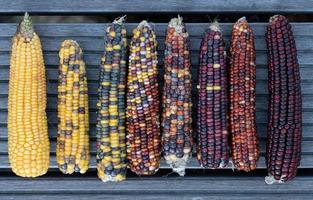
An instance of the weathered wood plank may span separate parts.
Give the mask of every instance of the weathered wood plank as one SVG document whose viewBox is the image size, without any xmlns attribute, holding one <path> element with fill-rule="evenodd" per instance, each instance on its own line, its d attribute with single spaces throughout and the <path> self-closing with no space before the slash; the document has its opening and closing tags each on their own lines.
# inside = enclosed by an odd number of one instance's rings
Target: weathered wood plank
<svg viewBox="0 0 313 200">
<path fill-rule="evenodd" d="M 303 127 L 303 140 L 306 141 L 312 141 L 313 139 L 313 124 L 304 124 Z M 257 123 L 257 130 L 258 136 L 262 139 L 266 138 L 266 124 L 262 123 Z M 56 124 L 49 124 L 49 136 L 50 140 L 56 140 L 57 134 L 57 128 Z M 0 126 L 0 140 L 7 140 L 8 136 L 6 135 L 8 134 L 6 124 L 2 125 L 4 126 Z M 89 135 L 90 133 L 90 138 L 93 140 L 95 140 L 96 136 L 96 128 L 93 124 L 90 128 Z"/>
<path fill-rule="evenodd" d="M 176 193 L 165 195 L 167 194 L 162 194 L 158 193 L 153 195 L 149 194 L 136 194 L 136 200 L 144 200 L 148 199 L 155 200 L 169 200 L 167 199 L 176 200 L 188 200 L 192 199 L 205 200 L 221 200 L 219 199 L 228 200 L 249 200 L 253 199 L 264 200 L 269 200 L 267 199 L 276 200 L 286 199 L 290 198 L 294 200 L 311 200 L 313 197 L 313 195 L 303 194 L 262 194 L 261 198 L 259 194 L 251 194 L 247 195 L 243 193 L 244 194 L 196 194 L 196 195 L 192 192 L 189 194 L 176 194 Z M 58 198 L 65 200 L 71 200 L 77 198 L 81 200 L 89 200 L 91 199 L 98 200 L 106 198 L 124 200 L 128 200 L 131 194 L 119 194 L 115 195 L 105 194 L 88 194 L 78 195 L 74 194 L 68 195 L 45 195 L 47 194 L 42 195 L 30 194 L 32 195 L 27 194 L 24 198 L 15 195 L 14 200 L 20 200 L 18 199 L 26 200 L 31 199 L 31 200 L 35 199 L 42 200 L 42 199 L 47 200 L 54 200 Z"/>
<path fill-rule="evenodd" d="M 266 111 L 267 109 L 267 103 L 268 99 L 267 96 L 261 95 L 257 95 L 256 102 L 256 107 L 257 111 Z M 311 95 L 307 96 L 303 96 L 303 110 L 312 109 L 313 111 L 313 103 L 312 105 L 313 100 L 313 96 Z M 51 96 L 53 97 L 48 97 L 48 101 L 47 108 L 49 111 L 56 111 L 57 107 L 57 97 L 55 96 Z M 0 110 L 6 111 L 7 109 L 7 95 L 3 96 L 0 96 Z M 89 105 L 91 110 L 96 110 L 97 97 L 94 95 L 89 97 Z"/>
<path fill-rule="evenodd" d="M 303 119 L 303 123 L 308 124 L 312 124 L 313 122 L 313 112 L 311 111 L 303 111 L 303 115 L 302 113 Z M 267 112 L 256 112 L 256 119 L 257 123 L 261 123 L 263 124 L 267 123 Z M 55 112 L 47 112 L 48 118 L 48 122 L 51 124 L 57 124 L 57 113 Z M 7 121 L 7 113 L 6 111 L 2 111 L 1 113 L 0 111 L 0 123 L 1 125 L 5 125 Z M 96 113 L 95 111 L 91 111 L 90 113 L 89 111 L 90 123 L 93 125 L 95 125 L 96 121 Z"/>
<path fill-rule="evenodd" d="M 265 184 L 263 176 L 244 177 L 235 175 L 231 177 L 225 176 L 213 176 L 208 173 L 203 173 L 203 177 L 196 177 L 188 176 L 183 178 L 171 176 L 159 177 L 142 177 L 138 178 L 130 177 L 125 181 L 120 183 L 103 183 L 96 177 L 42 177 L 34 179 L 24 179 L 17 177 L 0 177 L 0 198 L 5 199 L 24 200 L 43 199 L 47 200 L 58 199 L 70 200 L 71 199 L 80 199 L 82 200 L 93 199 L 97 200 L 109 198 L 125 200 L 136 194 L 136 199 L 164 200 L 162 199 L 184 200 L 191 199 L 204 200 L 208 199 L 212 200 L 225 199 L 239 200 L 254 199 L 266 200 L 271 199 L 275 200 L 281 199 L 308 200 L 313 198 L 312 188 L 313 176 L 303 177 L 296 177 L 292 182 L 281 185 L 273 185 L 269 186 Z"/>
<path fill-rule="evenodd" d="M 301 156 L 301 163 L 299 167 L 299 168 L 304 169 L 306 169 L 313 168 L 313 157 L 312 153 L 307 155 L 305 154 Z M 10 166 L 8 160 L 8 156 L 5 154 L 0 154 L 0 170 L 3 171 L 11 171 Z M 195 156 L 189 160 L 189 161 L 186 167 L 188 169 L 202 169 L 199 165 L 199 164 Z M 50 166 L 49 170 L 52 171 L 58 171 L 57 163 L 56 162 L 56 158 L 55 154 L 51 154 L 50 159 Z M 94 171 L 96 168 L 96 157 L 94 153 L 92 153 L 90 162 L 89 171 Z M 257 164 L 257 168 L 260 169 L 265 169 L 266 167 L 265 157 L 261 156 Z M 160 168 L 163 169 L 170 169 L 169 164 L 168 166 L 162 158 Z M 232 170 L 232 168 L 230 164 L 227 168 L 227 169 Z"/>
<path fill-rule="evenodd" d="M 100 38 L 104 36 L 104 31 L 108 24 L 109 23 L 69 23 L 71 24 L 63 23 L 39 24 L 35 24 L 35 29 L 38 34 L 42 37 L 98 37 Z M 313 27 L 313 23 L 291 23 L 295 37 L 303 36 L 312 37 Z M 208 23 L 186 23 L 186 27 L 190 36 L 193 37 L 197 37 L 201 36 L 208 27 Z M 15 33 L 17 24 L 13 23 L 0 23 L 0 37 L 12 37 Z M 260 37 L 264 37 L 267 23 L 249 23 L 254 32 L 256 38 Z M 154 29 L 157 37 L 164 37 L 166 32 L 167 23 L 152 23 Z M 220 23 L 220 27 L 223 33 L 223 35 L 228 36 L 230 35 L 233 23 Z M 132 33 L 132 30 L 137 26 L 139 22 L 137 23 L 125 23 L 128 35 L 129 37 Z"/>
<path fill-rule="evenodd" d="M 103 34 L 104 24 L 48 24 L 35 26 L 41 36 L 45 53 L 45 60 L 47 68 L 48 86 L 48 103 L 49 133 L 51 141 L 51 170 L 57 170 L 55 159 L 56 127 L 56 103 L 57 85 L 58 47 L 62 40 L 66 38 L 72 37 L 80 42 L 85 51 L 85 59 L 87 66 L 87 74 L 89 82 L 91 126 L 91 147 L 92 153 L 91 166 L 91 170 L 95 170 L 95 142 L 96 96 L 98 84 L 98 66 L 102 52 Z M 313 83 L 312 85 L 313 59 L 312 55 L 313 45 L 307 43 L 312 40 L 313 23 L 311 24 L 294 24 L 295 33 L 299 50 L 299 60 L 301 68 L 303 97 L 303 117 L 304 121 L 303 134 L 304 139 L 302 148 L 303 152 L 302 159 L 301 168 L 313 168 L 313 104 L 311 103 L 313 99 Z M 7 155 L 7 131 L 6 127 L 7 115 L 7 100 L 10 36 L 15 32 L 15 24 L 0 24 L 0 111 L 0 170 L 9 170 L 9 165 Z M 266 120 L 267 100 L 267 81 L 266 58 L 264 35 L 265 24 L 251 24 L 255 30 L 257 53 L 257 115 L 258 130 L 261 140 L 261 151 L 264 156 L 265 149 Z M 198 50 L 200 43 L 200 38 L 207 25 L 205 24 L 187 24 L 191 34 L 192 50 L 192 73 L 194 77 L 194 83 L 196 84 L 197 69 L 198 61 Z M 156 33 L 159 34 L 159 59 L 160 75 L 162 77 L 163 43 L 166 24 L 155 24 Z M 231 28 L 231 24 L 222 24 L 222 28 L 225 28 L 226 43 L 229 43 L 229 35 Z M 199 164 L 193 157 L 187 167 L 191 169 L 199 169 Z M 259 168 L 264 169 L 266 163 L 262 155 L 259 162 Z M 138 24 L 126 24 L 129 31 Z M 162 162 L 162 168 L 169 168 Z M 193 92 L 195 98 L 195 86 Z M 1 188 L 0 190 L 0 199 L 1 197 Z"/>
<path fill-rule="evenodd" d="M 78 194 L 95 193 L 118 194 L 122 191 L 129 192 L 135 192 L 139 194 L 143 192 L 147 192 L 151 194 L 157 193 L 170 194 L 168 193 L 179 194 L 194 193 L 194 195 L 201 194 L 240 194 L 244 192 L 246 194 L 252 194 L 256 193 L 261 196 L 264 194 L 280 194 L 284 193 L 295 194 L 306 194 L 309 196 L 312 194 L 313 180 L 311 176 L 305 177 L 297 177 L 292 181 L 286 184 L 265 185 L 263 176 L 254 176 L 250 177 L 244 176 L 235 176 L 231 177 L 225 176 L 204 176 L 209 174 L 205 174 L 201 177 L 152 177 L 128 178 L 128 180 L 120 183 L 111 183 L 105 184 L 95 177 L 42 177 L 31 180 L 14 177 L 0 177 L 0 192 L 5 194 L 20 193 L 35 193 L 44 191 L 47 193 L 69 194 L 74 192 Z"/>
<path fill-rule="evenodd" d="M 87 67 L 90 65 L 97 66 L 99 65 L 102 54 L 101 52 L 89 53 L 89 52 L 84 54 L 84 60 L 86 63 Z M 313 62 L 312 52 L 308 52 L 306 51 L 304 52 L 298 53 L 298 58 L 300 66 L 301 65 L 311 65 Z M 59 61 L 58 52 L 48 52 L 44 54 L 45 64 L 48 65 L 58 65 Z M 256 62 L 257 68 L 259 64 L 260 65 L 265 66 L 267 62 L 267 56 L 265 51 L 257 51 L 256 54 Z M 4 52 L 0 53 L 0 65 L 4 66 L 8 66 L 9 64 L 9 55 L 7 52 Z M 192 51 L 191 54 L 191 64 L 194 66 L 198 65 L 198 51 Z M 158 52 L 159 53 L 158 57 L 159 65 L 163 65 L 164 54 L 163 50 Z"/>
<path fill-rule="evenodd" d="M 266 81 L 259 81 L 256 86 L 256 90 L 257 94 L 261 94 L 263 95 L 268 94 L 267 83 Z M 308 82 L 302 81 L 301 85 L 302 89 L 302 94 L 313 94 L 313 84 L 310 83 L 312 82 Z M 53 94 L 57 94 L 57 82 L 53 81 L 55 82 L 50 81 L 52 82 L 48 82 L 47 89 L 47 91 L 48 95 Z M 97 93 L 98 83 L 94 82 L 89 82 L 88 85 L 88 89 L 89 89 L 88 93 L 91 95 L 96 95 Z M 0 95 L 6 95 L 8 92 L 8 83 L 6 82 L 2 83 L 0 83 Z M 193 95 L 197 95 L 195 93 L 196 91 L 194 87 L 193 94 Z M 162 86 L 162 83 L 159 84 Z M 194 98 L 196 97 L 194 96 L 193 96 Z"/>
<path fill-rule="evenodd" d="M 84 52 L 95 52 L 102 53 L 104 44 L 103 35 L 102 37 L 90 35 L 90 37 L 76 37 L 74 36 L 70 38 L 79 43 L 83 48 Z M 69 36 L 64 36 L 66 37 L 60 36 L 62 37 L 41 37 L 42 47 L 45 52 L 52 51 L 59 51 L 61 44 L 64 40 L 69 38 Z M 298 51 L 313 51 L 313 36 L 296 36 L 295 38 L 297 46 Z M 0 37 L 0 52 L 5 52 L 11 50 L 11 37 Z M 199 35 L 190 37 L 191 50 L 195 51 L 199 50 L 202 38 L 202 34 L 200 32 Z M 256 36 L 254 42 L 255 40 L 255 48 L 259 51 L 266 51 L 266 47 L 265 38 L 262 36 Z M 162 35 L 157 35 L 158 49 L 159 51 L 163 51 L 165 47 L 164 42 L 165 38 L 163 33 Z M 224 40 L 227 46 L 229 45 L 230 41 L 230 36 L 224 36 Z"/>
<path fill-rule="evenodd" d="M 170 199 L 173 200 L 188 200 L 192 199 L 201 200 L 252 200 L 250 199 L 267 200 L 269 199 L 274 200 L 278 200 L 291 198 L 293 200 L 312 200 L 313 196 L 312 194 L 258 194 L 251 194 L 247 195 L 243 193 L 241 194 L 219 194 L 195 193 L 193 192 L 181 194 L 173 193 L 169 194 L 165 194 L 155 192 L 153 193 L 143 194 L 135 193 L 136 200 L 144 200 L 148 199 L 151 200 L 166 200 Z M 109 194 L 104 192 L 100 192 L 87 194 L 54 194 L 45 194 L 44 191 L 41 193 L 37 193 L 7 194 L 0 194 L 0 198 L 8 200 L 56 200 L 54 199 L 71 200 L 75 199 L 84 200 L 99 200 L 108 199 L 129 200 L 130 196 L 134 196 L 134 193 L 126 193 L 122 190 L 120 194 Z"/>
<path fill-rule="evenodd" d="M 311 68 L 300 68 L 301 80 L 309 81 L 313 81 L 313 63 Z M 87 77 L 88 81 L 98 81 L 99 77 L 99 69 L 97 68 L 88 68 L 87 71 Z M 57 66 L 53 66 L 53 68 L 47 68 L 46 71 L 47 79 L 52 81 L 56 81 L 58 78 L 58 71 Z M 264 81 L 268 80 L 268 73 L 267 69 L 263 68 L 257 68 L 256 71 L 256 77 L 257 81 Z M 9 79 L 9 69 L 7 68 L 0 68 L 0 80 L 3 81 L 8 81 Z M 192 74 L 194 75 L 198 73 L 198 66 L 192 66 Z M 160 73 L 163 72 L 163 68 L 161 65 L 159 68 Z"/>
<path fill-rule="evenodd" d="M 126 0 L 115 0 L 113 4 L 111 1 L 95 0 L 78 0 L 74 1 L 64 0 L 48 0 L 50 1 L 34 0 L 30 1 L 16 0 L 12 1 L 8 0 L 2 0 L 0 3 L 0 13 L 23 13 L 26 11 L 33 13 L 47 13 L 51 14 L 70 13 L 76 13 L 80 14 L 91 13 L 145 13 L 149 12 L 168 13 L 228 13 L 238 13 L 242 12 L 247 13 L 281 12 L 288 13 L 295 13 L 293 12 L 303 13 L 312 12 L 313 2 L 310 0 L 299 0 L 295 2 L 291 0 L 265 0 L 261 1 L 249 0 L 226 0 L 222 1 L 208 0 L 186 0 L 182 1 L 178 0 L 160 0 L 156 1 L 138 0 L 133 0 L 131 3 Z"/>
<path fill-rule="evenodd" d="M 313 156 L 313 141 L 302 141 L 302 154 L 309 154 Z M 2 140 L 4 141 L 0 141 L 1 146 L 0 147 L 0 154 L 6 154 L 7 152 L 8 145 L 6 140 Z M 266 145 L 265 139 L 263 137 L 261 140 L 260 138 L 259 149 L 260 147 L 260 151 L 263 155 L 265 153 Z M 96 152 L 96 142 L 95 138 L 91 138 L 90 145 L 90 150 L 94 155 Z M 56 140 L 50 140 L 50 152 L 54 154 L 56 153 Z M 195 152 L 195 147 L 194 150 Z"/>
<path fill-rule="evenodd" d="M 303 140 L 313 141 L 313 124 L 304 124 L 303 127 Z M 260 138 L 263 139 L 266 137 L 266 124 L 262 123 L 257 123 L 257 132 Z M 49 124 L 49 128 L 48 133 L 49 131 L 49 136 L 50 140 L 56 140 L 57 134 L 57 128 L 56 124 Z M 8 136 L 6 124 L 2 126 L 0 126 L 0 140 L 7 140 Z M 91 140 L 96 138 L 96 127 L 92 125 L 89 132 Z"/>
<path fill-rule="evenodd" d="M 10 200 L 56 200 L 54 199 L 71 200 L 75 199 L 84 200 L 99 200 L 108 199 L 129 200 L 131 196 L 136 196 L 136 200 L 147 200 L 145 199 L 154 200 L 169 200 L 167 199 L 176 200 L 188 200 L 192 199 L 197 200 L 249 200 L 253 199 L 264 200 L 269 200 L 267 199 L 276 200 L 287 199 L 289 198 L 293 200 L 312 200 L 313 194 L 288 194 L 288 190 L 285 194 L 261 194 L 257 193 L 248 195 L 243 192 L 242 194 L 214 194 L 203 192 L 198 192 L 178 193 L 174 192 L 167 194 L 163 194 L 163 192 L 155 192 L 151 193 L 146 191 L 142 194 L 135 191 L 133 192 L 129 192 L 121 191 L 120 194 L 111 194 L 104 192 L 99 191 L 96 193 L 72 194 L 58 194 L 54 193 L 46 194 L 43 190 L 42 193 L 36 193 L 6 194 L 0 194 L 0 198 Z M 57 183 L 62 185 L 62 182 Z M 196 180 L 194 184 L 197 184 Z"/>
<path fill-rule="evenodd" d="M 313 141 L 302 141 L 302 154 L 309 154 L 313 156 Z M 4 141 L 0 141 L 0 154 L 6 154 L 7 152 L 7 146 L 8 148 L 7 140 L 2 140 Z M 262 138 L 260 138 L 259 149 L 260 147 L 260 151 L 263 155 L 265 152 L 266 146 L 266 142 L 264 137 Z M 94 155 L 96 152 L 96 139 L 93 137 L 90 142 L 90 150 Z M 57 153 L 56 152 L 56 140 L 50 140 L 50 152 L 53 154 Z M 194 149 L 194 153 L 196 151 L 195 147 Z"/>
</svg>

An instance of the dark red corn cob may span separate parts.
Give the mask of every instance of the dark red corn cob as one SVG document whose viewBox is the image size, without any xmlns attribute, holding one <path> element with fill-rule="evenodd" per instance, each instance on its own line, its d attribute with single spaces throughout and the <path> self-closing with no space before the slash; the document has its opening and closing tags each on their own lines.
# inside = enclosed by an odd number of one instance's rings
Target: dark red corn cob
<svg viewBox="0 0 313 200">
<path fill-rule="evenodd" d="M 141 175 L 150 175 L 155 173 L 159 168 L 161 152 L 160 127 L 159 122 L 159 104 L 157 58 L 157 45 L 155 33 L 146 21 L 142 21 L 134 30 L 130 45 L 129 67 L 127 83 L 127 100 L 126 119 L 127 141 L 127 157 L 129 161 L 128 166 L 134 173 Z"/>
<path fill-rule="evenodd" d="M 190 65 L 189 36 L 182 21 L 182 18 L 178 17 L 171 20 L 168 26 L 165 44 L 165 57 L 164 64 L 165 72 L 164 76 L 163 103 L 163 114 L 162 123 L 163 131 L 162 140 L 164 157 L 166 161 L 173 169 L 173 171 L 182 176 L 185 174 L 185 170 L 186 164 L 190 156 L 192 147 L 191 124 L 191 85 L 192 83 L 190 69 Z"/>
<path fill-rule="evenodd" d="M 197 157 L 202 167 L 214 169 L 226 167 L 229 161 L 228 127 L 227 116 L 228 109 L 227 104 L 227 78 L 226 53 L 222 34 L 219 29 L 217 21 L 210 26 L 210 27 L 205 33 L 201 43 L 199 61 L 200 61 L 198 89 L 197 123 L 197 134 L 198 142 Z"/>
<path fill-rule="evenodd" d="M 286 18 L 280 15 L 276 15 L 270 18 L 270 22 L 267 28 L 266 36 L 268 52 L 268 70 L 269 80 L 268 84 L 269 94 L 268 120 L 267 135 L 267 141 L 266 158 L 268 171 L 268 175 L 265 179 L 266 183 L 271 184 L 275 182 L 286 182 L 296 176 L 297 168 L 300 164 L 301 154 L 302 120 L 302 107 L 299 66 L 297 59 L 297 52 L 294 38 L 291 26 Z"/>
<path fill-rule="evenodd" d="M 256 96 L 255 92 L 256 82 L 256 77 L 255 52 L 253 31 L 249 26 L 245 18 L 243 17 L 236 22 L 233 27 L 232 34 L 230 52 L 231 65 L 230 66 L 230 127 L 232 143 L 232 152 L 233 164 L 237 170 L 243 170 L 247 172 L 256 168 L 259 155 L 258 139 L 256 130 L 255 113 L 255 102 Z"/>
</svg>

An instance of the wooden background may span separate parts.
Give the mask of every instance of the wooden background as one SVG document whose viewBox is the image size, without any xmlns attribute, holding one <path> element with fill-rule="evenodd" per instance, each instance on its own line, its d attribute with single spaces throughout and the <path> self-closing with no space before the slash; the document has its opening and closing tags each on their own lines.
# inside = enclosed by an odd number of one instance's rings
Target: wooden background
<svg viewBox="0 0 313 200">
<path fill-rule="evenodd" d="M 254 32 L 257 55 L 257 91 L 257 118 L 258 134 L 260 138 L 261 157 L 258 163 L 259 174 L 253 175 L 239 176 L 235 173 L 231 175 L 231 169 L 226 170 L 228 175 L 215 175 L 212 171 L 206 172 L 200 169 L 198 163 L 194 157 L 189 161 L 188 169 L 195 169 L 202 173 L 201 177 L 191 172 L 184 178 L 174 176 L 164 177 L 158 175 L 151 177 L 131 177 L 128 181 L 117 184 L 103 184 L 96 178 L 95 169 L 95 127 L 98 78 L 98 69 L 103 49 L 103 42 L 104 30 L 107 24 L 100 23 L 36 24 L 35 29 L 41 38 L 43 47 L 47 74 L 49 135 L 51 143 L 51 165 L 48 175 L 34 180 L 17 178 L 11 172 L 8 161 L 7 150 L 7 101 L 9 60 L 11 45 L 11 39 L 16 29 L 16 24 L 10 23 L 0 23 L 0 172 L 4 175 L 0 177 L 0 199 L 53 199 L 57 198 L 70 199 L 102 199 L 106 197 L 113 198 L 128 199 L 128 195 L 136 195 L 132 198 L 143 199 L 147 198 L 152 199 L 207 199 L 248 199 L 252 198 L 263 199 L 273 198 L 312 199 L 313 189 L 313 177 L 310 173 L 313 169 L 313 23 L 292 23 L 298 51 L 298 57 L 300 65 L 303 102 L 303 133 L 301 169 L 305 170 L 304 176 L 299 176 L 291 183 L 284 185 L 266 186 L 264 182 L 265 168 L 265 162 L 264 158 L 265 146 L 267 103 L 267 70 L 266 45 L 264 36 L 266 23 L 251 23 L 250 24 Z M 57 85 L 58 51 L 63 39 L 72 39 L 77 41 L 83 49 L 87 72 L 90 105 L 91 127 L 90 131 L 92 156 L 90 169 L 92 176 L 64 176 L 58 171 L 55 160 L 56 128 Z M 162 0 L 155 1 L 139 0 L 130 1 L 122 0 L 109 1 L 93 0 L 78 0 L 74 1 L 62 0 L 51 0 L 47 1 L 35 0 L 30 1 L 16 0 L 1 0 L 0 5 L 0 14 L 19 15 L 26 11 L 32 14 L 44 15 L 59 14 L 120 14 L 127 13 L 131 14 L 152 12 L 165 13 L 191 13 L 195 15 L 206 13 L 306 13 L 311 14 L 313 10 L 313 1 L 303 0 L 296 1 L 288 0 L 265 0 L 261 1 L 249 0 L 227 0 L 223 1 L 203 0 L 170 1 Z M 202 36 L 208 25 L 207 23 L 186 23 L 191 38 L 193 89 L 194 97 L 196 92 L 199 47 Z M 156 32 L 158 43 L 159 57 L 160 81 L 162 82 L 164 40 L 167 23 L 153 23 L 152 25 Z M 221 23 L 221 27 L 227 46 L 229 42 L 232 23 Z M 137 23 L 126 23 L 129 37 Z M 162 160 L 162 169 L 169 168 Z"/>
</svg>

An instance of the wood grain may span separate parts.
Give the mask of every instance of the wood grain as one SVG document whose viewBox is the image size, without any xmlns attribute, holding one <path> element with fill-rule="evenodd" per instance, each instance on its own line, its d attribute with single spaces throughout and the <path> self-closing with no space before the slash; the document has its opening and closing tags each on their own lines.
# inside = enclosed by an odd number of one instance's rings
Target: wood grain
<svg viewBox="0 0 313 200">
<path fill-rule="evenodd" d="M 48 105 L 47 109 L 49 122 L 49 133 L 52 143 L 51 149 L 52 155 L 51 169 L 56 169 L 56 165 L 54 159 L 57 118 L 56 119 L 58 62 L 58 50 L 61 42 L 66 38 L 76 39 L 85 51 L 84 57 L 87 67 L 87 75 L 89 82 L 88 86 L 90 97 L 90 116 L 91 128 L 90 133 L 92 142 L 91 147 L 93 153 L 91 168 L 95 169 L 95 134 L 96 108 L 98 80 L 98 68 L 102 54 L 104 29 L 107 24 L 38 24 L 36 29 L 42 39 L 47 75 Z M 313 75 L 313 34 L 313 23 L 294 23 L 293 25 L 297 46 L 299 50 L 298 56 L 301 70 L 302 79 L 303 101 L 303 118 L 304 122 L 303 131 L 303 156 L 301 168 L 313 168 Z M 15 31 L 16 24 L 0 24 L 0 156 L 0 170 L 8 170 L 9 167 L 7 159 L 7 130 L 6 126 L 7 116 L 7 101 L 8 79 L 9 59 L 11 42 L 11 38 Z M 257 114 L 258 135 L 261 139 L 261 152 L 265 152 L 265 148 L 267 105 L 267 63 L 265 41 L 264 36 L 266 23 L 252 23 L 251 25 L 256 35 L 257 65 Z M 198 70 L 198 50 L 203 32 L 204 32 L 208 25 L 203 23 L 196 24 L 186 24 L 191 36 L 192 56 L 193 96 L 196 97 L 196 86 Z M 165 34 L 166 24 L 157 22 L 154 26 L 159 44 L 159 65 L 160 87 L 162 87 L 164 38 Z M 225 42 L 229 45 L 229 37 L 232 24 L 222 22 L 221 26 L 225 35 Z M 194 157 L 187 168 L 200 168 Z M 258 163 L 259 169 L 265 169 L 265 163 L 263 155 Z M 135 24 L 128 24 L 127 22 L 126 26 L 129 32 L 137 25 Z M 161 167 L 167 167 L 167 164 Z M 193 99 L 195 105 L 195 99 Z"/>
<path fill-rule="evenodd" d="M 241 12 L 250 13 L 261 13 L 276 12 L 291 13 L 298 12 L 305 13 L 312 12 L 313 6 L 313 2 L 310 0 L 265 0 L 261 1 L 249 0 L 225 0 L 221 1 L 215 0 L 165 0 L 151 1 L 147 2 L 146 0 L 134 0 L 130 3 L 126 0 L 114 0 L 114 2 L 107 0 L 51 0 L 47 1 L 37 0 L 28 1 L 22 0 L 2 0 L 0 3 L 0 13 L 14 13 L 19 14 L 27 11 L 31 13 L 59 13 L 76 13 L 80 14 L 91 13 L 145 13 L 149 12 L 168 13 L 237 13 Z"/>
</svg>

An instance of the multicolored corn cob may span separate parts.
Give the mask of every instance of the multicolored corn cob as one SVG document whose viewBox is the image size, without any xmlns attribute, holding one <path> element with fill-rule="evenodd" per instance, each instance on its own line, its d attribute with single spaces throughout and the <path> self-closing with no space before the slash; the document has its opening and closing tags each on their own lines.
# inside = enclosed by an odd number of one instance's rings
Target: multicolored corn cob
<svg viewBox="0 0 313 200">
<path fill-rule="evenodd" d="M 232 143 L 232 157 L 234 166 L 238 170 L 243 170 L 247 172 L 256 169 L 257 163 L 259 156 L 258 138 L 256 129 L 255 112 L 255 102 L 256 96 L 255 92 L 256 82 L 256 74 L 255 55 L 254 38 L 252 29 L 249 26 L 244 16 L 235 23 L 232 30 L 232 34 L 230 52 L 231 65 L 230 66 L 230 127 Z"/>
<path fill-rule="evenodd" d="M 48 137 L 46 109 L 46 80 L 45 69 L 40 39 L 34 31 L 32 23 L 28 14 L 26 13 L 23 20 L 20 24 L 16 33 L 13 38 L 12 45 L 12 50 L 10 64 L 8 107 L 8 147 L 9 161 L 13 171 L 16 175 L 24 177 L 35 177 L 40 176 L 46 173 L 49 167 L 50 146 Z"/>
<path fill-rule="evenodd" d="M 112 181 L 121 181 L 126 179 L 126 147 L 125 124 L 125 97 L 126 71 L 126 49 L 127 45 L 126 30 L 123 24 L 124 18 L 119 18 L 112 23 L 105 31 L 104 54 L 101 60 L 98 95 L 98 102 L 97 106 L 98 110 L 97 117 L 97 166 L 98 176 L 103 182 Z"/>
<path fill-rule="evenodd" d="M 164 157 L 166 161 L 173 169 L 177 173 L 182 176 L 185 174 L 185 170 L 186 164 L 191 154 L 192 145 L 191 124 L 191 88 L 192 84 L 190 68 L 190 50 L 189 36 L 183 23 L 182 18 L 178 17 L 179 18 L 173 18 L 169 23 L 167 30 L 165 45 L 165 52 L 164 67 L 165 71 L 164 78 L 164 82 L 162 102 L 163 111 L 162 124 L 163 131 L 162 140 Z"/>
<path fill-rule="evenodd" d="M 156 37 L 154 32 L 146 21 L 142 21 L 134 31 L 130 44 L 129 69 L 127 83 L 127 102 L 126 119 L 127 141 L 127 157 L 129 161 L 129 168 L 138 175 L 150 175 L 155 173 L 159 169 L 159 165 L 161 150 L 159 116 L 159 96 L 158 92 L 157 45 Z"/>
<path fill-rule="evenodd" d="M 199 60 L 200 62 L 198 88 L 197 124 L 197 134 L 198 142 L 197 157 L 202 167 L 214 169 L 226 167 L 229 161 L 230 148 L 228 142 L 229 133 L 228 128 L 228 120 L 227 116 L 228 112 L 227 85 L 227 77 L 226 54 L 223 37 L 218 25 L 218 22 L 214 22 L 205 33 L 201 43 Z"/>
<path fill-rule="evenodd" d="M 291 25 L 285 17 L 280 15 L 276 15 L 270 18 L 270 22 L 267 28 L 266 36 L 268 52 L 268 69 L 269 79 L 268 83 L 269 97 L 267 138 L 266 161 L 267 161 L 268 175 L 265 179 L 266 183 L 271 184 L 275 182 L 281 183 L 292 179 L 296 176 L 297 168 L 300 164 L 301 154 L 302 120 L 302 106 L 299 65 L 297 59 L 297 51 Z"/>
<path fill-rule="evenodd" d="M 87 171 L 90 157 L 89 152 L 89 124 L 88 101 L 88 92 L 85 65 L 83 58 L 82 50 L 79 46 L 78 43 L 72 40 L 66 40 L 62 43 L 59 55 L 60 60 L 59 73 L 58 98 L 58 131 L 56 151 L 57 161 L 60 170 L 66 174 L 71 174 L 75 172 L 85 173 Z"/>
</svg>

